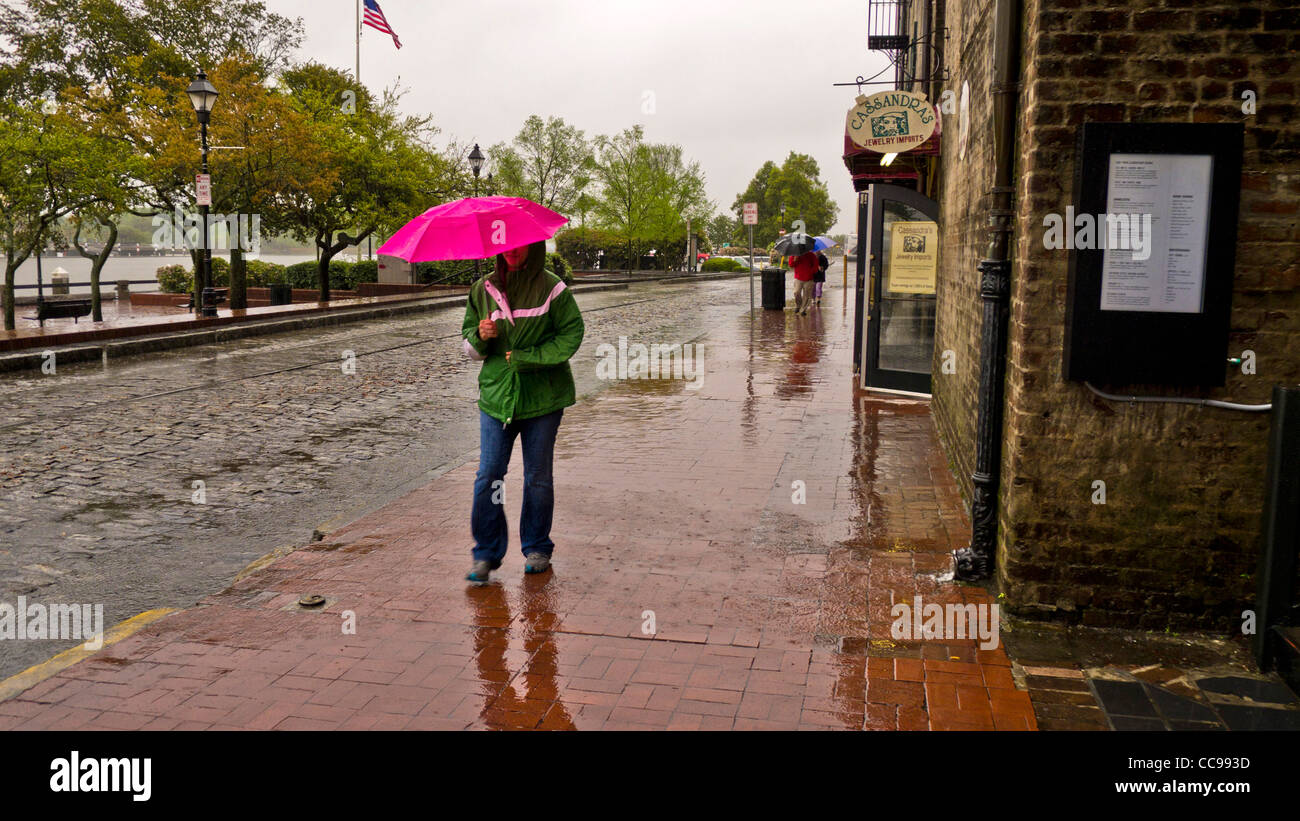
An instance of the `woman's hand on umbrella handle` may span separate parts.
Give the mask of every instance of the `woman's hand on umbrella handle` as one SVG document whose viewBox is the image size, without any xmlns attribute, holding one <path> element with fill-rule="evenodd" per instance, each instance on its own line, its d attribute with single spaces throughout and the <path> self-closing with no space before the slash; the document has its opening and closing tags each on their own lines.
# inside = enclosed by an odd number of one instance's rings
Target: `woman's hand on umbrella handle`
<svg viewBox="0 0 1300 821">
<path fill-rule="evenodd" d="M 485 340 L 492 339 L 497 336 L 497 331 L 494 320 L 486 319 L 482 319 L 478 326 L 478 332 L 480 339 Z"/>
<path fill-rule="evenodd" d="M 507 351 L 505 354 L 505 358 L 507 362 L 510 362 L 511 356 L 512 351 Z"/>
</svg>

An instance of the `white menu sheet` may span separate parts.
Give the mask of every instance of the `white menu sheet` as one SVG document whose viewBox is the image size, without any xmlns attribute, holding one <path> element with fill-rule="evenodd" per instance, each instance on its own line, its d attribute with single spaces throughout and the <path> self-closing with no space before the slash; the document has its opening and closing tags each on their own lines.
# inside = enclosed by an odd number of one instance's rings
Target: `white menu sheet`
<svg viewBox="0 0 1300 821">
<path fill-rule="evenodd" d="M 1207 236 L 1212 182 L 1212 155 L 1147 154 L 1111 154 L 1110 159 L 1106 209 L 1109 215 L 1130 214 L 1129 227 L 1140 232 L 1137 236 L 1129 234 L 1127 248 L 1111 247 L 1105 214 L 1098 217 L 1096 228 L 1097 245 L 1104 248 L 1100 310 L 1181 313 L 1201 313 L 1203 309 Z"/>
</svg>

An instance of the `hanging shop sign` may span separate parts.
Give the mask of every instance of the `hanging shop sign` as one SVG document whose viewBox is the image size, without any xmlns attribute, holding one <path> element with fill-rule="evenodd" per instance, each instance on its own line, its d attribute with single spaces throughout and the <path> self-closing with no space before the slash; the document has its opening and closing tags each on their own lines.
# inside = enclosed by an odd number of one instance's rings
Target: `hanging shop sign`
<svg viewBox="0 0 1300 821">
<path fill-rule="evenodd" d="M 847 114 L 846 131 L 853 143 L 861 148 L 880 153 L 902 153 L 918 147 L 933 135 L 937 121 L 936 111 L 923 93 L 898 90 L 889 90 L 868 96 L 860 95 L 856 98 L 856 104 Z"/>
<path fill-rule="evenodd" d="M 930 221 L 894 221 L 891 226 L 887 291 L 894 293 L 921 294 L 936 294 L 937 257 L 937 223 Z"/>
</svg>

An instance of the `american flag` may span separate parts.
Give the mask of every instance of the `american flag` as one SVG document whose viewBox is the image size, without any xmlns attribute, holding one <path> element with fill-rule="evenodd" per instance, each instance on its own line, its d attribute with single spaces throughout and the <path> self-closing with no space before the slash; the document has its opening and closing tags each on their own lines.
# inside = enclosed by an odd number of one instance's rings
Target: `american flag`
<svg viewBox="0 0 1300 821">
<path fill-rule="evenodd" d="M 376 0 L 364 0 L 364 10 L 363 23 L 391 36 L 396 47 L 401 49 L 401 43 L 396 34 L 389 25 Z"/>
</svg>

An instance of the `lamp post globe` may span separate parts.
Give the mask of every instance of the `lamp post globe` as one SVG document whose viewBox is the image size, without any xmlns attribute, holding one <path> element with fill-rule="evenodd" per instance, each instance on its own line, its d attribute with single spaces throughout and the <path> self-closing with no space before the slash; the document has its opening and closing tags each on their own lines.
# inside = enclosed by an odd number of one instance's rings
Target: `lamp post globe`
<svg viewBox="0 0 1300 821">
<path fill-rule="evenodd" d="M 469 155 L 469 160 L 472 171 L 477 182 L 486 157 L 481 153 L 479 145 L 476 143 L 473 147 Z"/>
<path fill-rule="evenodd" d="M 186 90 L 192 105 L 197 114 L 200 123 L 206 123 L 219 92 L 215 88 L 208 80 L 205 72 L 200 70 Z"/>
</svg>

